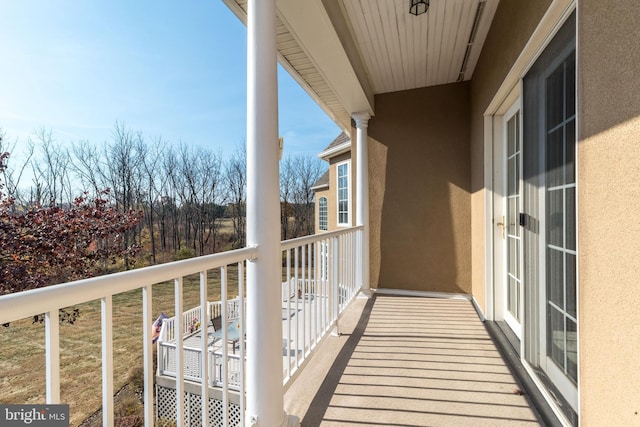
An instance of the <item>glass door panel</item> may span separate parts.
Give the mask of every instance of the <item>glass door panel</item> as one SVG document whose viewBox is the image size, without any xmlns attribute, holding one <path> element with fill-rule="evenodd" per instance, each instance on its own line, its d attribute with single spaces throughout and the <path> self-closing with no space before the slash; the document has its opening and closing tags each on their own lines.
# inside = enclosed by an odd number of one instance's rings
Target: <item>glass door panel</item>
<svg viewBox="0 0 640 427">
<path fill-rule="evenodd" d="M 545 245 L 546 261 L 546 307 L 547 317 L 546 340 L 547 356 L 566 377 L 575 385 L 577 381 L 576 245 L 575 166 L 575 101 L 575 53 L 571 53 L 546 79 L 546 120 L 545 127 L 546 135 L 545 148 L 546 156 L 545 191 L 546 195 L 545 206 L 546 241 Z"/>
<path fill-rule="evenodd" d="M 522 316 L 521 303 L 522 293 L 521 262 L 521 236 L 519 222 L 520 204 L 521 198 L 520 193 L 521 169 L 520 165 L 521 159 L 520 112 L 517 111 L 511 115 L 506 115 L 506 175 L 507 181 L 506 190 L 506 248 L 507 262 L 505 298 L 505 321 L 519 338 L 521 338 L 521 322 Z"/>
</svg>

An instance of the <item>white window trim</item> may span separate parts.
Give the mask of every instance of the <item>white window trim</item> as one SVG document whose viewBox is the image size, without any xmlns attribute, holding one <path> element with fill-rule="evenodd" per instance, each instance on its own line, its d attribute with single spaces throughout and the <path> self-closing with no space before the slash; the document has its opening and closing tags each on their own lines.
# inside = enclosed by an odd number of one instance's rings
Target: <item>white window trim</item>
<svg viewBox="0 0 640 427">
<path fill-rule="evenodd" d="M 318 227 L 319 231 L 324 232 L 328 231 L 328 214 L 329 216 L 328 207 L 328 198 L 325 196 L 323 196 L 318 199 Z M 322 205 L 321 201 L 324 200 L 325 204 L 324 206 L 325 216 L 325 227 L 323 230 L 322 225 L 322 218 L 321 214 L 322 210 Z"/>
<path fill-rule="evenodd" d="M 351 160 L 350 159 L 336 163 L 336 219 L 336 223 L 338 227 L 351 227 L 352 205 L 352 200 L 351 193 L 352 189 L 351 168 Z M 346 164 L 347 166 L 347 222 L 340 222 L 340 202 L 339 193 L 340 189 L 339 184 L 339 167 Z"/>
<path fill-rule="evenodd" d="M 498 191 L 493 186 L 494 161 L 493 161 L 495 142 L 502 137 L 496 121 L 500 116 L 504 115 L 508 106 L 518 98 L 522 99 L 521 94 L 522 89 L 521 80 L 569 16 L 577 7 L 577 0 L 553 0 L 551 4 L 524 48 L 492 99 L 484 113 L 484 181 L 486 185 L 484 197 L 485 265 L 485 317 L 490 320 L 495 320 L 498 314 L 496 304 L 494 258 L 494 221 L 496 213 L 494 209 L 494 192 Z M 555 400 L 544 384 L 538 377 L 535 369 L 522 356 L 521 360 L 525 369 L 555 414 L 565 426 L 569 424 L 561 409 L 556 405 Z M 582 383 L 579 381 L 577 388 L 577 403 L 574 409 L 576 413 L 581 414 L 580 396 Z M 576 273 L 576 299 L 580 301 L 579 269 Z M 578 378 L 581 374 L 580 363 L 580 352 L 578 352 Z M 579 343 L 581 336 L 580 325 L 578 323 L 577 338 Z M 576 43 L 576 56 L 579 57 L 579 45 Z M 578 201 L 576 192 L 576 211 L 578 216 Z M 576 66 L 576 78 L 578 78 L 578 66 Z M 579 160 L 576 155 L 576 169 Z M 579 237 L 576 232 L 576 246 Z M 576 127 L 580 119 L 576 118 Z"/>
</svg>

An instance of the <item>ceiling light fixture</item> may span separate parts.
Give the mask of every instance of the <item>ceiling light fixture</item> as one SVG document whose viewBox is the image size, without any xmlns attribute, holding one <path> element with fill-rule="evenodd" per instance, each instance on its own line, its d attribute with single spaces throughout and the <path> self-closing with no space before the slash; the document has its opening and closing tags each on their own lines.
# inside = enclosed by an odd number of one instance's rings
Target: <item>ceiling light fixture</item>
<svg viewBox="0 0 640 427">
<path fill-rule="evenodd" d="M 427 12 L 429 7 L 429 0 L 410 0 L 410 8 L 409 12 L 414 15 L 417 16 L 419 15 Z"/>
</svg>

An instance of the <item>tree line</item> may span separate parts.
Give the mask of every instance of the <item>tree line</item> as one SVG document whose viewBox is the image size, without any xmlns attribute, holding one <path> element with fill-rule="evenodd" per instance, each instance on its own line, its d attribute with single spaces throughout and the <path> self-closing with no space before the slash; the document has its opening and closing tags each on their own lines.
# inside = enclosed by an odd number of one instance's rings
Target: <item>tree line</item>
<svg viewBox="0 0 640 427">
<path fill-rule="evenodd" d="M 34 207 L 67 209 L 77 205 L 78 196 L 85 200 L 99 200 L 115 212 L 121 214 L 140 213 L 140 220 L 121 233 L 119 244 L 124 248 L 137 247 L 138 260 L 143 255 L 145 263 L 152 264 L 245 246 L 246 158 L 244 147 L 237 147 L 233 153 L 225 158 L 220 151 L 180 143 L 174 144 L 159 138 L 149 140 L 141 133 L 116 123 L 110 139 L 102 144 L 80 141 L 63 144 L 57 140 L 51 131 L 43 128 L 38 130 L 26 141 L 12 141 L 0 128 L 0 153 L 8 153 L 0 170 L 0 181 L 3 185 L 3 197 L 13 202 L 2 206 L 5 214 L 19 215 Z M 314 233 L 314 196 L 311 188 L 327 167 L 314 155 L 284 156 L 280 164 L 281 231 L 283 240 Z M 19 143 L 23 158 L 19 161 L 11 156 Z M 130 267 L 126 256 L 124 268 Z"/>
</svg>

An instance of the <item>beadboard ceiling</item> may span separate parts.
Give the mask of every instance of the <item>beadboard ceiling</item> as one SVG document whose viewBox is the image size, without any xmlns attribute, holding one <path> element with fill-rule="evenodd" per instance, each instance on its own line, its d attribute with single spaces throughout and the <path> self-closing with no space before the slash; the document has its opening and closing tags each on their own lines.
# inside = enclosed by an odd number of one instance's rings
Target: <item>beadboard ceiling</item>
<svg viewBox="0 0 640 427">
<path fill-rule="evenodd" d="M 408 13 L 409 0 L 342 0 L 353 34 L 369 73 L 374 93 L 383 93 L 449 83 L 470 79 L 477 57 L 468 57 L 473 51 L 473 43 L 483 43 L 485 33 L 479 41 L 477 29 L 487 28 L 492 16 L 485 15 L 486 2 L 482 0 L 431 0 L 428 12 L 418 16 Z M 466 70 L 462 70 L 465 54 L 467 58 Z M 471 36 L 476 22 L 475 41 Z"/>
<path fill-rule="evenodd" d="M 350 129 L 352 112 L 366 111 L 375 116 L 374 95 L 384 93 L 470 80 L 499 0 L 431 0 L 428 12 L 418 16 L 409 14 L 409 0 L 277 0 L 277 42 L 280 62 L 323 109 L 344 129 Z M 247 0 L 223 0 L 240 19 L 246 23 Z"/>
</svg>

